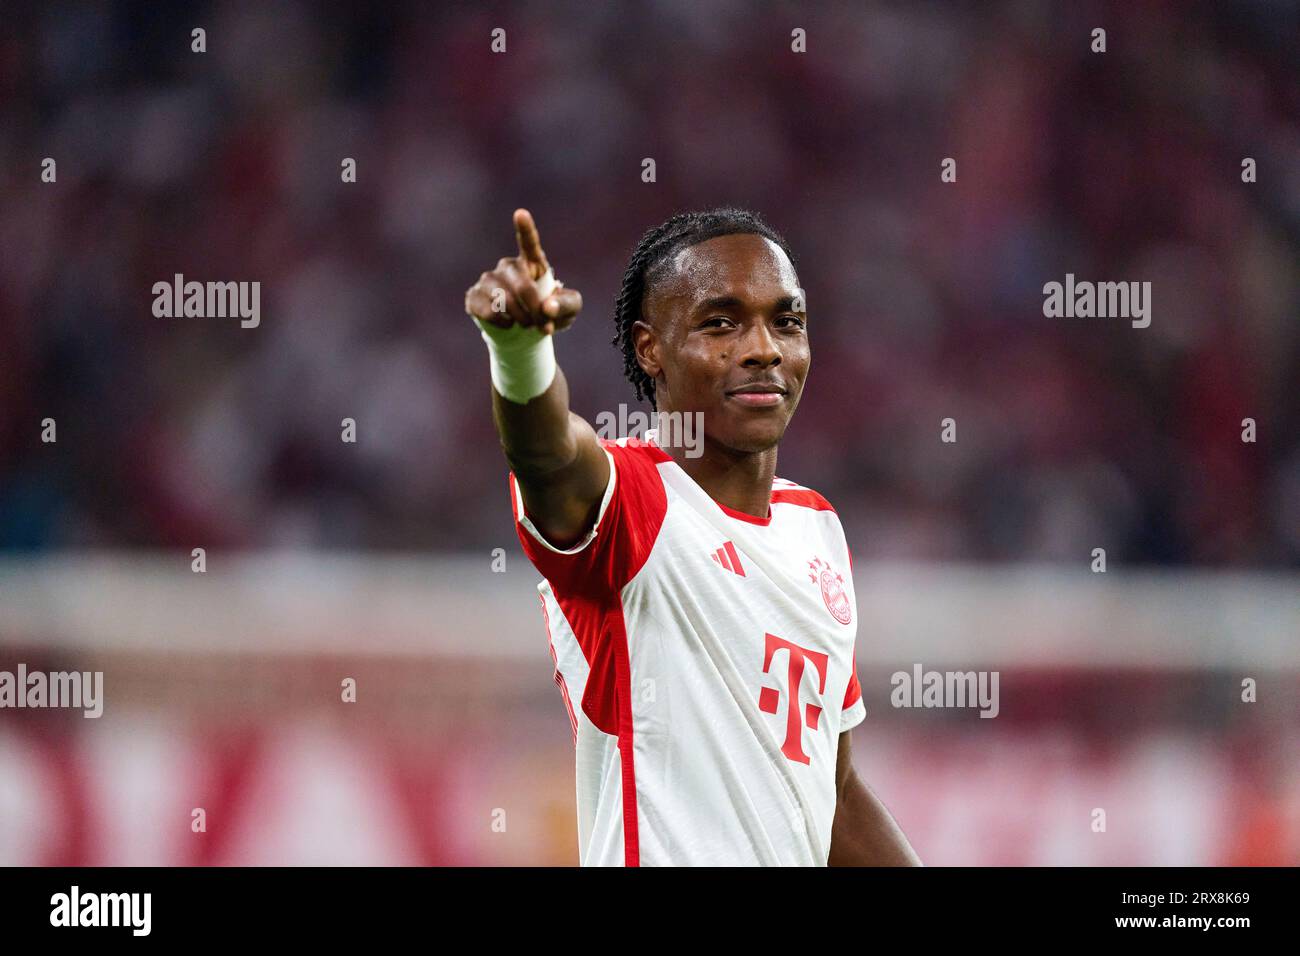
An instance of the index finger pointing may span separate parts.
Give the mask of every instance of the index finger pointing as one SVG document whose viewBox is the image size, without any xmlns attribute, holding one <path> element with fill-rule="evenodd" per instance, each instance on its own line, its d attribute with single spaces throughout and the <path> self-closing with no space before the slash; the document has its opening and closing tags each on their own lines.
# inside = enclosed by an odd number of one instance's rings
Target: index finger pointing
<svg viewBox="0 0 1300 956">
<path fill-rule="evenodd" d="M 514 220 L 517 242 L 522 256 L 534 267 L 534 279 L 540 278 L 550 268 L 541 245 L 536 225 L 529 211 L 521 208 L 515 211 Z"/>
</svg>

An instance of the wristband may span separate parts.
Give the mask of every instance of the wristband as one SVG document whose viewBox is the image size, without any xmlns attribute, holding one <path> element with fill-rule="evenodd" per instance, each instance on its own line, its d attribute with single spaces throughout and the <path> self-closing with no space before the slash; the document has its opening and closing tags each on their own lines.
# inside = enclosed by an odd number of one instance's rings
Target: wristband
<svg viewBox="0 0 1300 956">
<path fill-rule="evenodd" d="M 480 330 L 489 352 L 491 379 L 497 392 L 512 403 L 523 404 L 544 393 L 551 385 L 557 369 L 554 353 L 553 336 L 544 334 L 535 327 L 514 324 L 508 327 L 500 327 L 475 316 L 471 317 Z M 542 302 L 563 284 L 556 281 L 551 269 L 535 282 L 540 298 Z"/>
</svg>

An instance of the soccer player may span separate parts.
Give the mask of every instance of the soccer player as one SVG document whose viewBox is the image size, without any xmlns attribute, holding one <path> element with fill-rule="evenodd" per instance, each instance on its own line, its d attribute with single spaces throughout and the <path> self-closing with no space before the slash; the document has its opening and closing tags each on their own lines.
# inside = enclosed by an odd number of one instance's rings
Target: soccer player
<svg viewBox="0 0 1300 956">
<path fill-rule="evenodd" d="M 920 865 L 903 832 L 851 767 L 850 729 L 866 716 L 854 667 L 856 616 L 849 550 L 836 513 L 819 493 L 775 476 L 778 445 L 802 395 L 811 362 L 806 310 L 788 245 L 772 228 L 750 212 L 730 208 L 674 216 L 642 237 L 632 256 L 616 304 L 617 343 L 636 393 L 670 421 L 698 413 L 704 426 L 701 450 L 638 437 L 601 441 L 587 421 L 570 411 L 567 382 L 555 362 L 553 333 L 571 326 L 583 303 L 579 292 L 556 283 L 529 211 L 513 214 L 519 255 L 502 259 L 467 291 L 466 308 L 488 344 L 495 420 L 507 461 L 516 528 L 527 556 L 545 577 L 538 587 L 559 683 L 575 735 L 580 862 L 584 865 Z"/>
</svg>

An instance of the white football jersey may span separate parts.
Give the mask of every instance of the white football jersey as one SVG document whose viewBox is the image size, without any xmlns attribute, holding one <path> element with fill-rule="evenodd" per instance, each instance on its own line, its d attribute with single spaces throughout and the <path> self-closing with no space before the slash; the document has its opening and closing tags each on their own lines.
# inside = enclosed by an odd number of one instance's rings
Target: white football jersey
<svg viewBox="0 0 1300 956">
<path fill-rule="evenodd" d="M 836 765 L 839 735 L 866 716 L 854 667 L 856 616 L 849 552 L 837 514 L 819 493 L 776 478 L 767 520 L 736 512 L 716 502 L 658 446 L 646 439 L 602 442 L 611 463 L 610 478 L 594 529 L 576 546 L 562 551 L 547 543 L 525 513 L 513 474 L 509 478 L 517 529 L 526 554 L 546 579 L 538 585 L 555 669 L 575 735 L 580 862 L 584 865 L 826 865 L 836 804 Z"/>
</svg>

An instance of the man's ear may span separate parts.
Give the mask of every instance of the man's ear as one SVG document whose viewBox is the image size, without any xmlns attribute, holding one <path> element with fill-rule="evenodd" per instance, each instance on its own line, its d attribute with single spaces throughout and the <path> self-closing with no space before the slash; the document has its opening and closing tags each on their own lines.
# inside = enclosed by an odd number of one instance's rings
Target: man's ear
<svg viewBox="0 0 1300 956">
<path fill-rule="evenodd" d="M 659 341 L 657 335 L 649 323 L 638 319 L 633 326 L 634 350 L 642 370 L 652 379 L 657 378 L 661 370 L 661 365 L 659 359 Z"/>
</svg>

